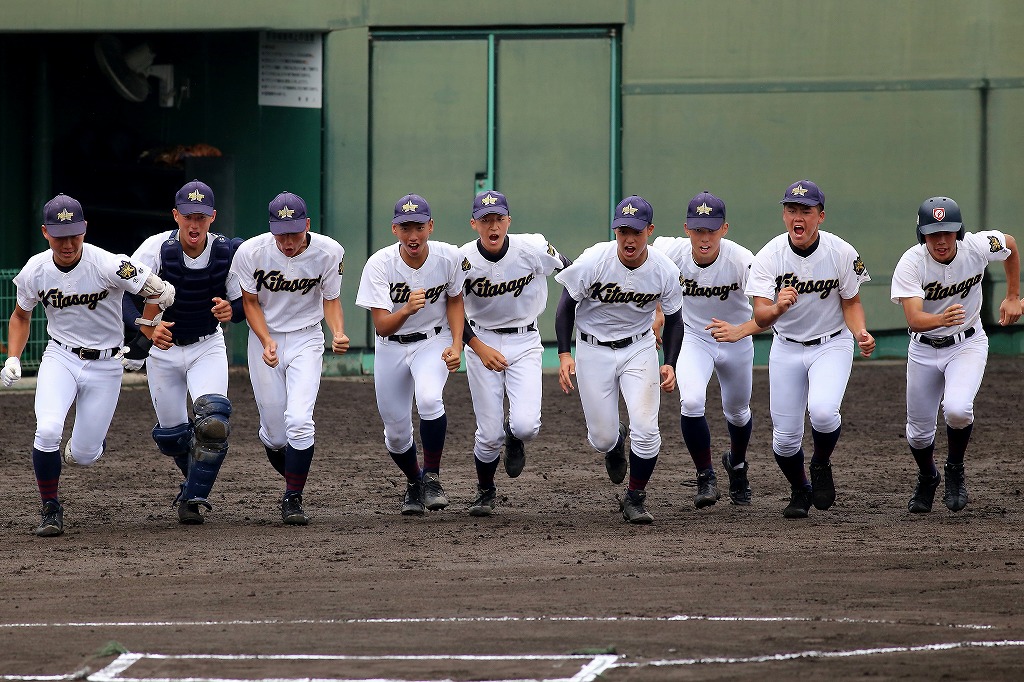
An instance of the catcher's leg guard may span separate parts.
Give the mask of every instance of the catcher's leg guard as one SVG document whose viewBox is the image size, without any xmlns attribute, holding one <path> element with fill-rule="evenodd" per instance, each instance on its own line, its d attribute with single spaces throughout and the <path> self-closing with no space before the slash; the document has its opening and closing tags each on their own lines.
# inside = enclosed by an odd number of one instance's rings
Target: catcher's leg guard
<svg viewBox="0 0 1024 682">
<path fill-rule="evenodd" d="M 193 445 L 194 435 L 193 426 L 189 421 L 175 426 L 164 428 L 160 427 L 159 423 L 153 428 L 152 436 L 160 452 L 173 458 L 184 477 L 188 475 L 189 458 Z"/>
<path fill-rule="evenodd" d="M 228 450 L 228 437 L 230 433 L 229 419 L 231 412 L 231 403 L 225 396 L 214 394 L 207 394 L 195 399 L 193 407 L 195 414 L 195 436 L 183 498 L 185 502 L 205 502 L 215 481 Z"/>
</svg>

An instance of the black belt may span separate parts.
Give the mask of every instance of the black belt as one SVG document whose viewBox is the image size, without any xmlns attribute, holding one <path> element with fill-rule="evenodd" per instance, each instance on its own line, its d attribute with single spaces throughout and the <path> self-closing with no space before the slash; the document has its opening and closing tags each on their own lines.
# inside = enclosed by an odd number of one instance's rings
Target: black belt
<svg viewBox="0 0 1024 682">
<path fill-rule="evenodd" d="M 799 344 L 805 346 L 814 346 L 819 345 L 832 339 L 841 334 L 842 330 L 841 329 L 833 333 L 820 337 L 805 341 L 801 341 L 780 335 L 779 336 L 786 341 Z"/>
<path fill-rule="evenodd" d="M 107 357 L 111 357 L 115 354 L 120 351 L 120 347 L 108 349 L 96 349 L 81 347 L 73 347 L 55 340 L 56 343 L 70 352 L 76 355 L 81 359 L 86 360 L 99 360 L 105 352 Z"/>
<path fill-rule="evenodd" d="M 437 335 L 440 334 L 443 328 L 439 326 L 434 328 L 432 333 L 428 332 L 420 332 L 402 335 L 391 335 L 386 337 L 388 341 L 396 342 L 402 344 L 407 344 L 422 341 Z"/>
<path fill-rule="evenodd" d="M 177 346 L 189 346 L 212 337 L 216 333 L 211 333 L 211 334 L 198 337 L 181 338 L 177 337 L 172 337 L 172 343 Z"/>
<path fill-rule="evenodd" d="M 580 332 L 580 337 L 584 342 L 616 349 L 621 349 L 631 345 L 648 334 L 652 330 L 646 330 L 643 332 L 633 336 L 611 341 L 600 341 L 588 334 Z"/>
<path fill-rule="evenodd" d="M 936 349 L 940 349 L 952 346 L 975 335 L 976 329 L 972 327 L 960 333 L 942 337 L 932 337 L 912 332 L 909 332 L 912 338 L 917 341 Z"/>
<path fill-rule="evenodd" d="M 507 327 L 501 328 L 487 329 L 485 330 L 500 334 L 518 334 L 537 331 L 536 322 L 532 322 L 523 327 Z M 470 325 L 475 328 L 485 329 L 472 320 L 470 320 Z"/>
</svg>

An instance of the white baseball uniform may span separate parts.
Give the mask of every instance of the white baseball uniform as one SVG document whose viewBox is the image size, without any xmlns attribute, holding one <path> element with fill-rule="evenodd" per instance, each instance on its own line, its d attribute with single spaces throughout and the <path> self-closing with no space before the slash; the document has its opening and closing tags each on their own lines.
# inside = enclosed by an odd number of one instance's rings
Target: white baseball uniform
<svg viewBox="0 0 1024 682">
<path fill-rule="evenodd" d="M 754 255 L 747 249 L 728 239 L 721 239 L 719 255 L 712 264 L 700 266 L 693 260 L 691 240 L 687 237 L 662 237 L 655 238 L 652 246 L 666 254 L 680 270 L 683 300 L 682 317 L 685 331 L 676 369 L 677 381 L 680 391 L 681 415 L 689 417 L 705 416 L 707 386 L 713 372 L 717 373 L 721 390 L 723 412 L 728 422 L 736 426 L 746 425 L 752 416 L 749 405 L 752 388 L 753 338 L 748 336 L 734 343 L 718 343 L 706 328 L 714 318 L 739 326 L 752 318 L 752 306 L 744 292 Z"/>
<path fill-rule="evenodd" d="M 86 242 L 80 262 L 68 270 L 56 266 L 51 249 L 33 256 L 13 280 L 17 290 L 17 306 L 29 312 L 39 303 L 43 305 L 50 339 L 38 368 L 35 407 L 37 423 L 33 447 L 42 452 L 59 451 L 65 418 L 78 398 L 70 445 L 73 458 L 80 464 L 92 464 L 102 455 L 104 442 L 119 396 L 123 369 L 119 358 L 115 357 L 123 343 L 122 293 L 138 294 L 152 272 L 149 267 L 122 254 L 115 255 Z"/>
<path fill-rule="evenodd" d="M 849 299 L 858 295 L 861 284 L 871 280 L 866 267 L 854 248 L 843 239 L 819 229 L 819 239 L 811 254 L 800 256 L 790 246 L 788 232 L 774 238 L 755 255 L 745 292 L 749 296 L 774 300 L 781 289 L 790 285 L 798 291 L 798 299 L 774 324 L 775 333 L 769 357 L 770 409 L 773 422 L 773 448 L 776 454 L 783 457 L 795 455 L 800 451 L 804 429 L 804 410 L 808 411 L 813 429 L 829 434 L 841 426 L 840 407 L 852 367 L 854 341 L 844 319 L 840 298 Z"/>
<path fill-rule="evenodd" d="M 273 235 L 268 232 L 249 239 L 240 246 L 234 256 L 231 269 L 243 291 L 256 295 L 272 338 L 277 344 L 278 366 L 271 368 L 262 360 L 263 344 L 251 329 L 248 341 L 248 361 L 250 377 L 260 416 L 260 439 L 267 448 L 280 449 L 290 444 L 294 450 L 304 450 L 314 445 L 314 429 L 313 412 L 321 380 L 325 339 L 321 323 L 324 318 L 324 301 L 340 298 L 345 250 L 337 241 L 327 236 L 309 232 L 307 249 L 289 259 L 278 247 Z"/>
<path fill-rule="evenodd" d="M 185 395 L 190 395 L 193 400 L 203 395 L 212 394 L 227 396 L 228 382 L 228 363 L 223 331 L 219 325 L 213 333 L 190 345 L 174 345 L 165 351 L 153 345 L 147 360 L 147 377 L 152 400 L 159 425 L 163 427 L 172 427 L 189 421 Z M 161 271 L 161 249 L 168 239 L 178 240 L 178 229 L 167 232 L 161 232 L 146 239 L 132 257 L 157 272 Z M 220 236 L 210 231 L 203 252 L 195 259 L 181 252 L 184 267 L 189 270 L 203 270 L 208 267 L 214 240 Z M 237 275 L 230 273 L 226 280 L 228 300 L 235 300 L 242 296 Z"/>
<path fill-rule="evenodd" d="M 414 397 L 420 420 L 434 420 L 445 414 L 442 394 L 449 372 L 441 356 L 444 349 L 453 344 L 447 317 L 447 298 L 460 296 L 462 290 L 463 276 L 459 249 L 451 244 L 429 240 L 427 258 L 419 268 L 412 268 L 402 260 L 398 243 L 382 248 L 369 258 L 362 272 L 355 304 L 368 310 L 376 308 L 390 313 L 405 304 L 414 290 L 424 289 L 426 293 L 426 305 L 408 319 L 397 333 L 388 337 L 375 336 L 374 381 L 377 403 L 384 425 L 385 444 L 390 453 L 405 453 L 414 443 L 411 407 Z"/>
<path fill-rule="evenodd" d="M 473 332 L 484 343 L 502 353 L 509 365 L 503 372 L 488 370 L 471 347 L 466 346 L 466 367 L 477 423 L 473 455 L 482 462 L 495 462 L 505 441 L 504 422 L 504 400 L 507 393 L 509 401 L 509 419 L 512 431 L 522 441 L 529 442 L 537 436 L 541 425 L 542 369 L 543 348 L 536 320 L 546 307 L 548 291 L 547 277 L 563 266 L 558 253 L 541 234 L 507 234 L 508 251 L 497 261 L 481 250 L 477 239 L 461 246 L 463 286 L 466 315 Z"/>
<path fill-rule="evenodd" d="M 981 283 L 988 263 L 1005 260 L 1011 255 L 1001 231 L 992 230 L 975 233 L 968 232 L 957 243 L 957 252 L 951 263 L 943 264 L 932 258 L 924 244 L 919 244 L 907 250 L 900 259 L 892 275 L 891 300 L 898 305 L 903 298 L 921 298 L 925 313 L 940 314 L 952 304 L 959 303 L 964 307 L 965 322 L 957 327 L 940 327 L 922 334 L 912 333 L 908 349 L 907 376 L 907 414 L 906 437 L 911 448 L 926 448 L 934 442 L 938 410 L 941 403 L 946 423 L 953 429 L 963 429 L 974 422 L 973 403 L 981 384 L 988 356 L 988 339 L 980 320 L 982 301 Z"/>
<path fill-rule="evenodd" d="M 663 252 L 649 248 L 646 262 L 634 269 L 627 268 L 618 258 L 616 240 L 589 247 L 574 263 L 554 276 L 577 303 L 575 322 L 578 334 L 576 348 L 577 381 L 588 430 L 588 441 L 597 451 L 608 452 L 616 445 L 618 438 L 618 398 L 620 390 L 629 415 L 629 431 L 632 452 L 642 459 L 654 458 L 659 453 L 661 444 L 658 416 L 660 404 L 660 382 L 659 359 L 652 328 L 658 301 L 666 315 L 675 314 L 682 306 L 679 269 Z"/>
</svg>

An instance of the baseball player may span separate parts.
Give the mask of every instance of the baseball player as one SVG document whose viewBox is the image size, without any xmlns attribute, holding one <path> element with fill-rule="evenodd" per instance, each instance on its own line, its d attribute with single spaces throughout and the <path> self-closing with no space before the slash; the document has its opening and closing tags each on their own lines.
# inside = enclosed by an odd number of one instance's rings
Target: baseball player
<svg viewBox="0 0 1024 682">
<path fill-rule="evenodd" d="M 207 499 L 227 452 L 231 404 L 227 397 L 228 362 L 221 322 L 239 322 L 245 318 L 237 277 L 227 277 L 234 253 L 242 242 L 209 231 L 216 218 L 215 197 L 211 187 L 195 179 L 178 190 L 171 213 L 178 229 L 152 235 L 136 251 L 133 257 L 176 287 L 176 301 L 154 325 L 138 325 L 141 331 L 130 344 L 123 361 L 126 370 L 138 370 L 148 357 L 147 379 L 157 419 L 152 435 L 160 452 L 172 458 L 184 477 L 175 500 L 181 524 L 202 524 L 205 520 L 200 508 L 212 509 Z M 195 423 L 189 420 L 187 397 L 192 398 Z M 135 308 L 130 297 L 126 297 L 126 307 Z"/>
<path fill-rule="evenodd" d="M 871 280 L 864 263 L 851 244 L 819 228 L 825 219 L 824 194 L 815 183 L 804 179 L 788 186 L 781 201 L 786 232 L 772 239 L 755 256 L 745 293 L 753 297 L 754 319 L 760 327 L 772 327 L 775 333 L 769 357 L 770 408 L 773 424 L 773 448 L 775 459 L 792 488 L 791 502 L 783 511 L 784 518 L 806 518 L 811 505 L 822 511 L 831 507 L 836 497 L 830 459 L 841 434 L 840 406 L 852 368 L 854 338 L 864 358 L 874 351 L 875 340 L 866 329 L 865 314 L 859 296 L 860 285 Z M 805 410 L 809 413 L 812 429 L 813 451 L 808 482 L 802 446 Z"/>
<path fill-rule="evenodd" d="M 425 509 L 442 510 L 449 502 L 440 481 L 440 466 L 448 422 L 441 394 L 449 374 L 460 368 L 465 311 L 462 290 L 464 276 L 459 248 L 443 242 L 428 241 L 434 225 L 428 203 L 421 195 L 407 194 L 395 204 L 392 231 L 399 241 L 372 254 L 363 269 L 355 304 L 369 310 L 375 330 L 374 383 L 378 408 L 384 425 L 385 447 L 408 481 L 400 511 L 404 515 L 424 515 Z M 424 464 L 419 465 L 412 424 L 412 406 L 414 398 L 419 418 Z"/>
<path fill-rule="evenodd" d="M 917 484 L 907 506 L 911 513 L 931 512 L 934 495 L 941 478 L 933 458 L 938 410 L 941 404 L 946 424 L 947 447 L 944 504 L 950 511 L 961 511 L 968 502 L 963 461 L 974 423 L 973 403 L 981 384 L 988 356 L 988 339 L 980 320 L 982 300 L 981 283 L 988 263 L 1002 260 L 1007 282 L 1007 293 L 1000 305 L 999 325 L 1013 325 L 1021 316 L 1019 255 L 1014 237 L 998 231 L 965 232 L 960 209 L 955 200 L 940 196 L 927 199 L 918 208 L 917 239 L 919 243 L 905 252 L 893 272 L 891 290 L 892 302 L 902 305 L 908 324 L 910 337 L 907 364 L 907 442 L 919 469 Z"/>
<path fill-rule="evenodd" d="M 749 506 L 751 497 L 747 473 L 746 453 L 752 431 L 752 418 L 750 406 L 754 349 L 752 335 L 764 330 L 752 320 L 752 306 L 744 292 L 754 255 L 750 251 L 725 237 L 729 229 L 724 201 L 705 190 L 689 201 L 684 228 L 686 237 L 658 237 L 651 246 L 667 254 L 681 271 L 684 334 L 676 370 L 680 393 L 682 437 L 697 470 L 697 493 L 693 502 L 698 509 L 715 504 L 720 496 L 712 460 L 710 431 L 705 414 L 707 388 L 713 373 L 717 374 L 721 390 L 722 405 L 730 438 L 730 450 L 722 455 L 723 466 L 729 475 L 731 503 Z"/>
<path fill-rule="evenodd" d="M 640 196 L 632 195 L 618 203 L 611 225 L 616 240 L 599 243 L 585 250 L 579 259 L 554 277 L 565 289 L 556 311 L 556 332 L 560 365 L 558 382 L 565 393 L 575 390 L 572 381 L 579 362 L 578 385 L 591 446 L 605 454 L 605 467 L 612 483 L 621 483 L 629 469 L 629 485 L 619 505 L 624 519 L 631 524 L 648 524 L 654 519 L 645 506 L 646 486 L 654 470 L 661 445 L 658 417 L 660 405 L 659 387 L 667 393 L 675 389 L 674 367 L 680 348 L 682 330 L 681 313 L 682 301 L 679 270 L 665 254 L 648 248 L 648 239 L 654 230 L 652 206 Z M 665 361 L 660 367 L 652 326 L 659 301 L 666 315 L 664 331 Z M 618 404 L 620 391 L 629 414 L 630 447 L 627 460 L 625 439 L 628 431 L 619 420 Z M 575 360 L 569 350 L 574 324 L 578 331 Z"/>
<path fill-rule="evenodd" d="M 464 327 L 467 372 L 477 424 L 475 435 L 474 458 L 478 481 L 477 497 L 469 509 L 472 516 L 489 516 L 494 509 L 496 493 L 494 477 L 504 443 L 506 473 L 513 478 L 519 476 L 525 464 L 525 445 L 538 435 L 541 424 L 542 344 L 536 321 L 547 302 L 547 276 L 570 264 L 539 234 L 508 234 L 511 218 L 506 196 L 496 190 L 476 194 L 470 224 L 479 237 L 461 247 L 465 307 L 468 323 Z M 503 414 L 506 394 L 509 401 L 508 417 Z"/>
<path fill-rule="evenodd" d="M 51 248 L 32 257 L 13 280 L 17 290 L 17 303 L 9 321 L 8 356 L 0 373 L 0 381 L 9 388 L 21 378 L 20 356 L 29 338 L 32 309 L 41 302 L 46 315 L 49 340 L 38 368 L 35 407 L 37 423 L 31 458 L 42 503 L 42 521 L 34 533 L 38 536 L 55 536 L 63 534 L 63 509 L 58 493 L 62 462 L 60 447 L 64 424 L 73 402 L 77 408 L 71 437 L 64 447 L 64 461 L 90 465 L 99 459 L 105 450 L 105 439 L 119 396 L 123 371 L 120 353 L 123 341 L 122 300 L 123 292 L 142 295 L 158 309 L 167 309 L 174 301 L 174 288 L 140 262 L 84 243 L 87 224 L 80 202 L 61 193 L 44 205 L 42 233 Z"/>
<path fill-rule="evenodd" d="M 340 299 L 344 262 L 344 248 L 331 237 L 310 232 L 311 223 L 304 198 L 290 192 L 281 192 L 269 204 L 269 231 L 245 241 L 237 250 L 230 271 L 239 280 L 246 319 L 249 325 L 248 360 L 250 377 L 260 417 L 259 436 L 271 465 L 285 478 L 285 490 L 281 503 L 282 521 L 289 525 L 307 525 L 310 519 L 302 507 L 302 496 L 314 454 L 315 434 L 313 412 L 320 385 L 325 341 L 321 322 L 326 321 L 332 335 L 331 351 L 342 355 L 349 349 Z"/>
</svg>

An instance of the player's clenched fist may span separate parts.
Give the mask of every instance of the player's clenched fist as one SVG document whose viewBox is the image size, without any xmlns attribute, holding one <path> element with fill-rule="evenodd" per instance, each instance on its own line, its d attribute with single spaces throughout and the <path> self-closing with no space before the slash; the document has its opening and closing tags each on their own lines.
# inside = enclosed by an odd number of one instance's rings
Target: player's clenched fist
<svg viewBox="0 0 1024 682">
<path fill-rule="evenodd" d="M 795 288 L 791 287 L 784 287 L 779 292 L 776 301 L 776 307 L 780 315 L 788 310 L 797 300 L 798 294 Z"/>
<path fill-rule="evenodd" d="M 224 299 L 217 297 L 211 298 L 214 304 L 210 311 L 219 322 L 230 322 L 232 317 L 232 310 L 230 302 Z"/>
<path fill-rule="evenodd" d="M 332 342 L 332 351 L 336 354 L 343 354 L 347 352 L 350 345 L 350 341 L 346 334 L 342 332 L 334 334 Z"/>
<path fill-rule="evenodd" d="M 856 337 L 858 346 L 860 350 L 860 354 L 864 357 L 870 357 L 876 345 L 873 336 L 866 330 L 861 330 Z"/>
<path fill-rule="evenodd" d="M 279 363 L 279 359 L 276 350 L 276 342 L 272 340 L 263 348 L 262 358 L 266 365 L 272 368 L 277 366 Z"/>
<path fill-rule="evenodd" d="M 408 300 L 405 306 L 410 315 L 422 309 L 426 305 L 425 289 L 418 289 L 411 292 Z"/>
<path fill-rule="evenodd" d="M 22 374 L 21 370 L 20 359 L 13 356 L 6 359 L 3 369 L 0 372 L 0 379 L 5 387 L 10 387 L 20 379 Z"/>
<path fill-rule="evenodd" d="M 1008 296 L 1000 303 L 1000 312 L 999 325 L 1006 326 L 1016 323 L 1020 318 L 1022 314 L 1022 310 L 1021 301 L 1014 296 Z"/>
<path fill-rule="evenodd" d="M 461 352 L 454 346 L 450 346 L 443 351 L 442 358 L 450 372 L 454 372 L 458 370 L 461 364 Z"/>
<path fill-rule="evenodd" d="M 670 393 L 675 390 L 676 384 L 676 377 L 674 369 L 671 365 L 666 364 L 661 366 L 660 371 L 661 381 L 660 386 L 663 391 L 667 393 Z"/>
</svg>

